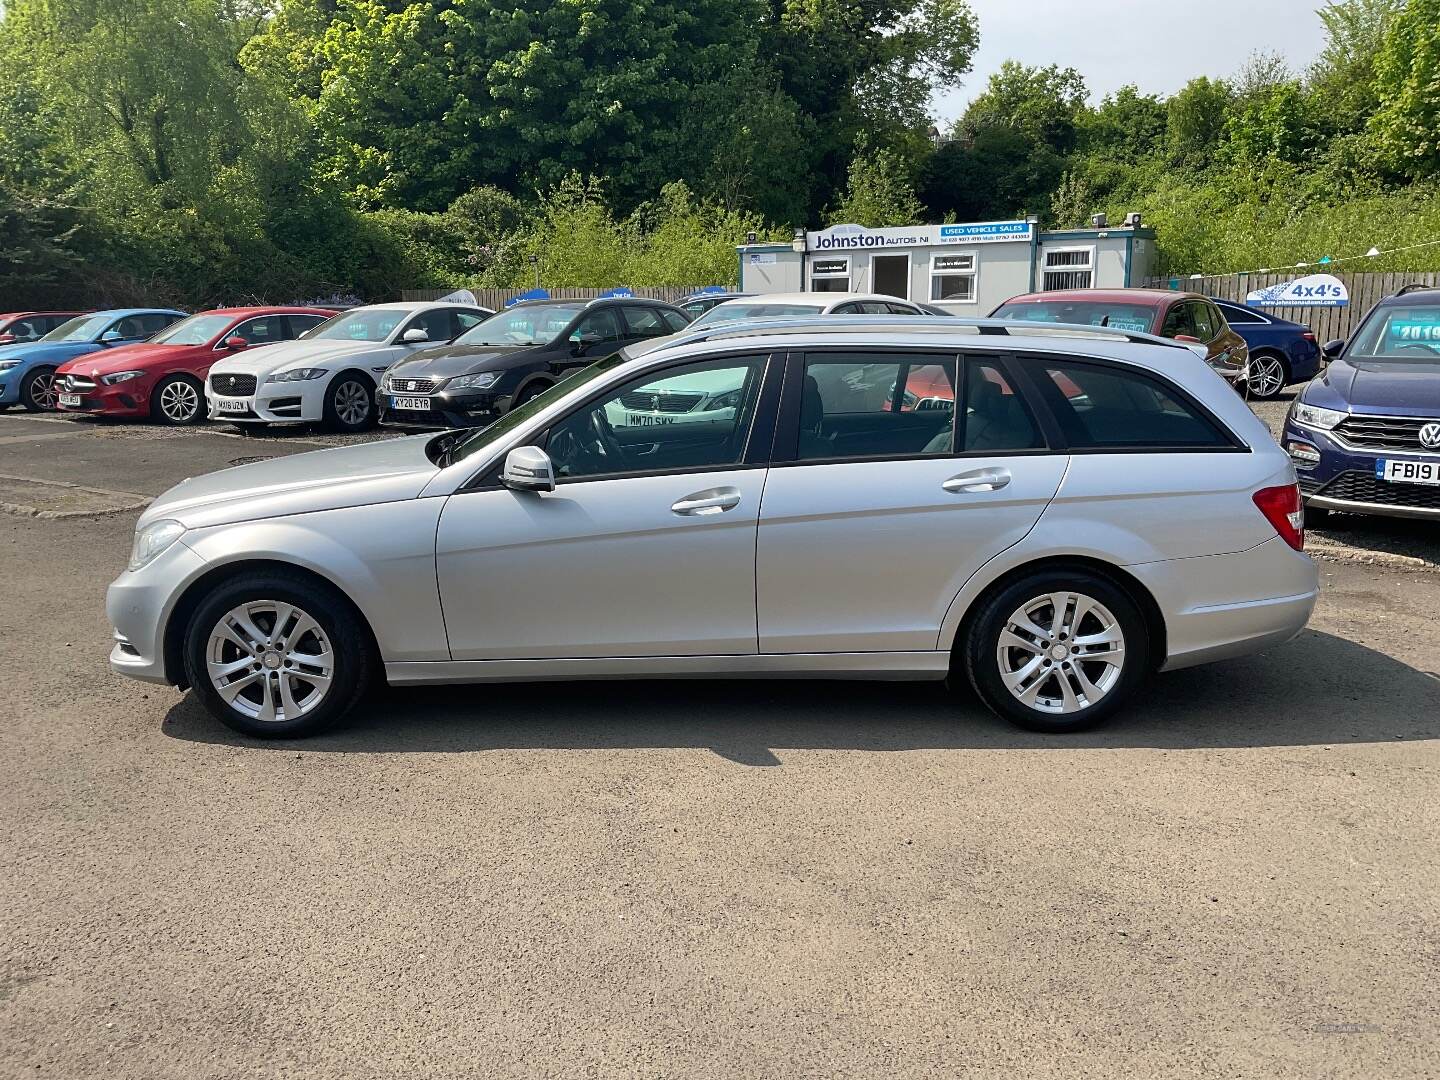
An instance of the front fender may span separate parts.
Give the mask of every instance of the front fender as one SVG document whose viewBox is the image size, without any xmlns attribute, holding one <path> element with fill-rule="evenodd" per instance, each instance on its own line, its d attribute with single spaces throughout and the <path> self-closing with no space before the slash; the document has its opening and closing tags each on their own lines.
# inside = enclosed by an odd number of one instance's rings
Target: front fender
<svg viewBox="0 0 1440 1080">
<path fill-rule="evenodd" d="M 182 541 L 204 560 L 204 574 L 226 565 L 260 560 L 292 565 L 309 571 L 330 582 L 356 605 L 373 632 L 384 662 L 450 659 L 440 602 L 434 557 L 436 529 L 445 498 L 422 498 L 219 526 L 187 532 Z"/>
</svg>

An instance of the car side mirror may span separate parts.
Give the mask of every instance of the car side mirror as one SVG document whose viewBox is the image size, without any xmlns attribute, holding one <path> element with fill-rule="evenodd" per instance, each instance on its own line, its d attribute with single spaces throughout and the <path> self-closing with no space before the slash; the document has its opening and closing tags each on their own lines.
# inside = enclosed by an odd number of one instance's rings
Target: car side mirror
<svg viewBox="0 0 1440 1080">
<path fill-rule="evenodd" d="M 582 354 L 588 347 L 599 342 L 600 335 L 594 332 L 576 331 L 570 337 L 572 354 L 577 356 Z"/>
<path fill-rule="evenodd" d="M 402 336 L 402 342 L 409 344 L 414 344 L 426 342 L 430 340 L 428 333 L 423 328 L 415 327 L 405 331 Z"/>
<path fill-rule="evenodd" d="M 111 329 L 104 332 L 100 337 L 99 341 L 103 344 L 108 344 L 123 340 L 118 330 Z"/>
<path fill-rule="evenodd" d="M 1334 339 L 1325 343 L 1322 349 L 1322 355 L 1327 362 L 1338 358 L 1343 351 L 1346 343 L 1345 339 Z"/>
<path fill-rule="evenodd" d="M 511 450 L 506 456 L 501 478 L 503 485 L 512 490 L 538 492 L 553 492 L 556 486 L 552 461 L 544 450 L 534 446 L 523 446 Z"/>
<path fill-rule="evenodd" d="M 240 335 L 234 335 L 224 340 L 223 344 L 226 349 L 237 351 L 248 348 L 248 341 Z"/>
</svg>

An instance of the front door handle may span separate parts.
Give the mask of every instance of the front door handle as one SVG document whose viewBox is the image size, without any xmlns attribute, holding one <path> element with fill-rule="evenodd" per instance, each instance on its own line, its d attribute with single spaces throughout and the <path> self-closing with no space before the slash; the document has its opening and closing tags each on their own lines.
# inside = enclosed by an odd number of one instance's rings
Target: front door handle
<svg viewBox="0 0 1440 1080">
<path fill-rule="evenodd" d="M 687 496 L 672 504 L 671 509 L 675 514 L 683 516 L 708 516 L 723 513 L 739 505 L 742 496 L 739 490 L 732 487 L 720 487 L 697 492 Z"/>
<path fill-rule="evenodd" d="M 997 491 L 1007 486 L 1012 478 L 1009 469 L 994 467 L 988 467 L 961 473 L 946 480 L 941 484 L 944 490 L 951 493 L 972 493 Z"/>
</svg>

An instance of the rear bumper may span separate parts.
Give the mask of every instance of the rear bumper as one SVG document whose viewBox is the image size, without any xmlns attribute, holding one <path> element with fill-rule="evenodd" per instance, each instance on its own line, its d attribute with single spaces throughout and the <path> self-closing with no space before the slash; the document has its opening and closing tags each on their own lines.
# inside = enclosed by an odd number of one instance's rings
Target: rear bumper
<svg viewBox="0 0 1440 1080">
<path fill-rule="evenodd" d="M 1171 670 L 1250 654 L 1289 641 L 1305 627 L 1318 598 L 1318 570 L 1312 559 L 1275 537 L 1245 552 L 1133 565 L 1126 567 L 1146 586 L 1158 603 L 1166 624 L 1167 649 L 1161 670 Z"/>
</svg>

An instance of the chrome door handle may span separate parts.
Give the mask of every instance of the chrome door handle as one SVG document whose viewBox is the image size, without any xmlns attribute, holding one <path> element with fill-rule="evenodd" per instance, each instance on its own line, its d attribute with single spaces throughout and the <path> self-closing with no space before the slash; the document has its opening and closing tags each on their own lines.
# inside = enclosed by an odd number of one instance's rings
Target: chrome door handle
<svg viewBox="0 0 1440 1080">
<path fill-rule="evenodd" d="M 1012 478 L 1008 469 L 991 467 L 974 470 L 959 474 L 944 481 L 941 487 L 946 491 L 952 493 L 979 492 L 989 492 L 998 490 L 1007 486 Z"/>
<path fill-rule="evenodd" d="M 697 492 L 687 496 L 672 504 L 671 509 L 675 514 L 685 516 L 710 516 L 730 510 L 739 505 L 742 496 L 738 489 L 729 487 L 722 487 Z"/>
</svg>

